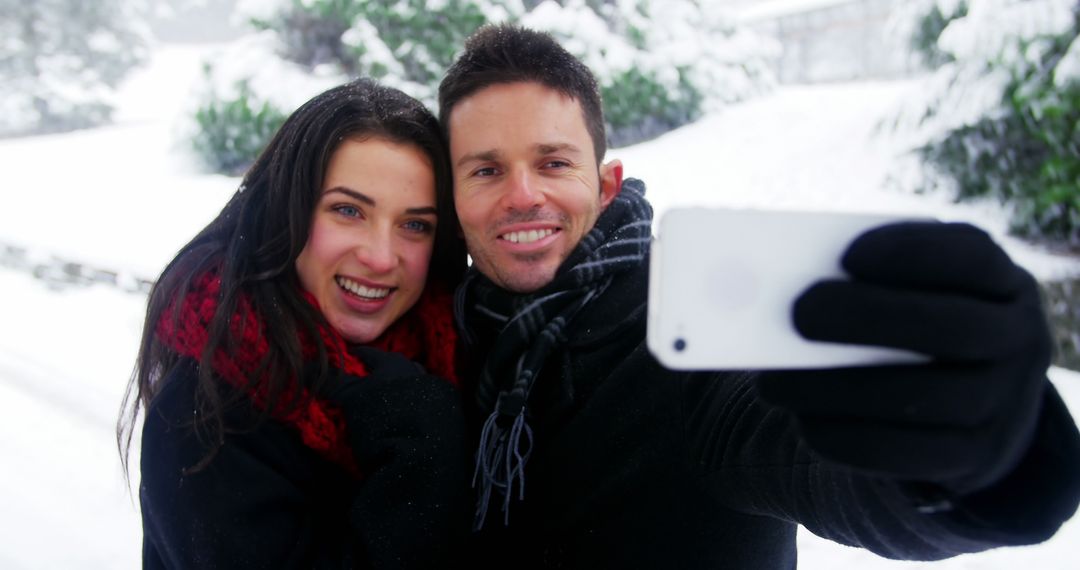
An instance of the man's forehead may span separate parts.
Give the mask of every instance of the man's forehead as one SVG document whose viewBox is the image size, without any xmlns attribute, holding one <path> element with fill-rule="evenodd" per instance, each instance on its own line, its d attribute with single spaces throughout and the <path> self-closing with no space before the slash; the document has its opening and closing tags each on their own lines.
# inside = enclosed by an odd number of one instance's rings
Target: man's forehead
<svg viewBox="0 0 1080 570">
<path fill-rule="evenodd" d="M 490 104 L 506 100 L 515 101 L 520 101 L 525 93 L 540 94 L 558 98 L 565 104 L 572 105 L 583 113 L 583 108 L 579 101 L 571 95 L 560 90 L 536 81 L 512 81 L 514 82 L 497 83 L 483 87 L 458 100 L 454 105 L 447 117 L 448 126 L 452 127 L 454 123 L 453 119 L 461 111 L 481 103 Z"/>
<path fill-rule="evenodd" d="M 588 135 L 582 106 L 575 98 L 539 82 L 519 81 L 486 86 L 459 100 L 448 115 L 446 129 L 452 147 L 461 142 L 462 135 L 470 139 L 480 136 L 486 139 L 508 137 L 524 143 L 533 151 L 541 153 L 557 150 L 574 151 L 582 150 L 572 134 L 565 132 L 565 120 L 576 116 L 581 122 L 582 134 Z M 473 154 L 496 151 L 500 143 L 495 139 L 489 142 L 470 140 L 470 146 L 478 142 L 477 148 L 459 149 Z M 528 131 L 523 132 L 523 124 L 528 125 Z M 535 136 L 528 136 L 535 131 Z"/>
</svg>

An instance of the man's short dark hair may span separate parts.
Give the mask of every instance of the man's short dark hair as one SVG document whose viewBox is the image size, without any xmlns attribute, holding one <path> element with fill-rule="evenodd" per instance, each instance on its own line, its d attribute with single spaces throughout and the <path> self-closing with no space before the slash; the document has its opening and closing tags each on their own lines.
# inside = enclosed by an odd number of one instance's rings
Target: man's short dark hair
<svg viewBox="0 0 1080 570">
<path fill-rule="evenodd" d="M 606 151 L 606 137 L 601 99 L 597 82 L 591 71 L 579 60 L 568 52 L 550 34 L 508 24 L 482 26 L 466 40 L 464 52 L 448 70 L 439 87 L 439 120 L 448 137 L 448 121 L 454 106 L 464 99 L 492 85 L 525 82 L 537 83 L 561 93 L 577 101 L 581 106 L 586 127 L 593 141 L 597 164 L 601 162 Z"/>
</svg>

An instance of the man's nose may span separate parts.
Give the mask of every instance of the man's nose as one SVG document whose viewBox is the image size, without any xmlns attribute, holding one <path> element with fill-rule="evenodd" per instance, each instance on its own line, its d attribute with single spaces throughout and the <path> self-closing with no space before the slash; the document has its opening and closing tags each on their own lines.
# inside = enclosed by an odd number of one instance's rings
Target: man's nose
<svg viewBox="0 0 1080 570">
<path fill-rule="evenodd" d="M 546 202 L 546 198 L 539 183 L 534 174 L 524 168 L 508 176 L 508 186 L 504 198 L 504 202 L 507 208 L 513 210 L 529 210 L 542 205 Z"/>
</svg>

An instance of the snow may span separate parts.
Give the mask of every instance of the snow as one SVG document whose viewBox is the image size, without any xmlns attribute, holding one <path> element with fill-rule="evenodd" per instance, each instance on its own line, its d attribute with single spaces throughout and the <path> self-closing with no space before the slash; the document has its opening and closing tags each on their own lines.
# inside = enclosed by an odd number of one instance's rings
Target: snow
<svg viewBox="0 0 1080 570">
<path fill-rule="evenodd" d="M 57 292 L 49 290 L 28 275 L 0 267 L 0 283 L 4 292 L 0 304 L 5 324 L 0 329 L 0 432 L 5 433 L 1 447 L 5 466 L 0 472 L 0 567 L 13 570 L 59 568 L 107 569 L 139 567 L 141 527 L 134 494 L 126 488 L 113 433 L 126 376 L 130 374 L 138 343 L 145 297 L 102 287 Z"/>
<path fill-rule="evenodd" d="M 943 140 L 958 129 L 977 125 L 985 118 L 996 119 L 1013 113 L 1008 96 L 1012 90 L 1021 95 L 1037 92 L 1041 79 L 1040 64 L 1061 34 L 1068 34 L 1074 24 L 1075 0 L 966 0 L 967 14 L 950 20 L 937 40 L 937 49 L 955 59 L 940 66 L 923 83 L 924 88 L 907 98 L 896 122 L 925 140 Z M 920 16 L 935 4 L 942 14 L 949 16 L 956 14 L 959 0 L 920 0 L 900 5 L 894 12 L 892 26 L 897 33 L 910 35 Z M 1055 85 L 1063 86 L 1080 76 L 1080 48 L 1074 42 L 1052 70 Z M 951 180 L 931 176 L 930 182 L 950 186 Z M 1036 104 L 1033 111 L 1038 116 L 1041 105 Z"/>
<path fill-rule="evenodd" d="M 970 0 L 967 16 L 952 21 L 941 34 L 938 44 L 941 49 L 953 55 L 959 60 L 971 60 L 990 61 L 995 58 L 1004 58 L 1007 65 L 1010 57 L 1021 57 L 1025 55 L 1013 51 L 1018 38 L 1032 38 L 1063 33 L 1072 27 L 1072 12 L 1075 7 L 1075 0 Z"/>
<path fill-rule="evenodd" d="M 362 47 L 364 52 L 360 64 L 369 69 L 376 64 L 381 64 L 385 66 L 391 76 L 403 76 L 404 72 L 402 65 L 394 56 L 390 49 L 379 36 L 377 28 L 365 19 L 358 19 L 351 28 L 342 35 L 342 43 L 355 49 Z"/>
<path fill-rule="evenodd" d="M 746 2 L 738 8 L 732 8 L 740 21 L 748 23 L 781 17 L 793 14 L 808 12 L 851 2 L 855 0 L 759 0 L 754 2 Z"/>
<path fill-rule="evenodd" d="M 238 97 L 240 84 L 245 82 L 250 89 L 251 107 L 256 109 L 268 102 L 272 107 L 289 113 L 317 94 L 329 88 L 347 81 L 347 77 L 327 66 L 316 69 L 316 73 L 310 74 L 300 65 L 283 59 L 276 55 L 283 49 L 278 34 L 272 30 L 264 30 L 257 33 L 246 35 L 229 44 L 210 57 L 214 64 L 209 72 L 209 84 L 204 86 L 206 90 L 201 96 L 208 97 L 212 94 L 217 100 L 232 100 Z"/>
<path fill-rule="evenodd" d="M 954 203 L 944 194 L 919 195 L 911 192 L 919 175 L 915 158 L 906 153 L 905 136 L 886 127 L 904 101 L 924 87 L 919 80 L 782 87 L 771 95 L 751 100 L 667 134 L 654 141 L 632 147 L 609 150 L 608 157 L 623 161 L 625 175 L 644 179 L 658 219 L 669 208 L 683 206 L 713 206 L 895 213 L 974 223 L 991 232 L 1016 261 L 1041 279 L 1059 278 L 1080 273 L 1080 260 L 1054 255 L 1006 235 L 1007 223 L 1002 211 L 993 203 Z"/>
<path fill-rule="evenodd" d="M 0 209 L 0 242 L 22 246 L 57 257 L 77 259 L 98 266 L 126 271 L 153 278 L 174 253 L 219 211 L 238 183 L 224 176 L 193 174 L 193 161 L 186 158 L 186 149 L 173 138 L 177 116 L 200 70 L 199 58 L 207 49 L 183 47 L 163 49 L 145 75 L 133 78 L 121 100 L 127 105 L 119 111 L 116 125 L 59 135 L 0 140 L 0 161 L 4 166 L 4 208 Z"/>
<path fill-rule="evenodd" d="M 607 7 L 622 20 L 615 27 L 591 9 L 585 0 L 569 0 L 561 3 L 545 0 L 521 18 L 521 25 L 551 33 L 572 53 L 578 56 L 596 75 L 602 85 L 632 68 L 656 80 L 667 89 L 669 96 L 678 97 L 680 93 L 680 73 L 688 70 L 688 79 L 704 97 L 703 108 L 707 111 L 719 110 L 724 104 L 744 99 L 770 88 L 772 84 L 766 61 L 780 52 L 779 46 L 769 37 L 751 30 L 739 28 L 723 5 L 704 3 L 700 5 L 688 2 L 652 4 L 652 19 L 640 14 L 637 1 L 623 0 Z M 623 27 L 632 27 L 644 34 L 646 49 L 635 46 L 628 35 L 619 30 Z"/>
<path fill-rule="evenodd" d="M 233 20 L 235 24 L 239 25 L 254 21 L 263 22 L 268 22 L 293 4 L 288 0 L 239 0 L 233 13 Z"/>
<path fill-rule="evenodd" d="M 1054 72 L 1054 81 L 1056 86 L 1063 87 L 1069 82 L 1080 81 L 1080 35 L 1073 40 L 1065 54 L 1055 67 Z"/>
<path fill-rule="evenodd" d="M 521 24 L 530 28 L 548 31 L 557 37 L 568 51 L 577 55 L 599 77 L 611 77 L 632 67 L 640 61 L 646 62 L 648 71 L 657 72 L 656 61 L 645 54 L 641 54 L 623 38 L 609 30 L 607 23 L 581 0 L 572 0 L 564 6 L 552 0 L 546 0 L 522 17 Z M 675 84 L 668 84 L 669 88 L 675 89 Z"/>
<path fill-rule="evenodd" d="M 139 567 L 141 533 L 136 494 L 124 485 L 113 432 L 122 394 L 134 363 L 146 296 L 103 285 L 75 286 L 30 277 L 33 263 L 67 259 L 133 277 L 153 278 L 175 252 L 213 217 L 236 188 L 240 180 L 198 172 L 174 137 L 178 116 L 189 107 L 189 89 L 201 71 L 200 59 L 220 46 L 163 46 L 155 52 L 152 64 L 124 86 L 116 125 L 61 135 L 0 140 L 0 185 L 5 189 L 0 214 L 0 256 L 9 245 L 26 249 L 29 262 L 20 264 L 0 257 L 0 314 L 5 316 L 0 332 L 0 452 L 5 461 L 0 474 L 0 567 L 7 569 L 68 568 L 98 569 Z M 1017 260 L 1042 277 L 1080 274 L 1080 261 L 1051 255 L 1004 236 L 1004 214 L 991 205 L 954 205 L 942 196 L 907 193 L 917 168 L 902 152 L 909 142 L 878 125 L 920 84 L 910 81 L 779 88 L 774 94 L 734 106 L 657 140 L 608 153 L 624 162 L 626 175 L 644 179 L 659 214 L 674 206 L 694 204 L 928 213 L 947 219 L 971 220 L 992 231 Z M 1080 551 L 1080 525 L 1075 518 L 1049 542 L 1035 547 L 997 550 L 934 564 L 934 568 L 1013 568 L 1023 565 L 1045 569 L 1071 568 Z M 800 533 L 801 568 L 857 569 L 922 568 L 928 564 L 891 562 Z M 1076 415 L 1080 418 L 1080 374 L 1053 368 L 1052 377 Z M 138 442 L 133 459 L 133 486 L 137 485 Z"/>
</svg>

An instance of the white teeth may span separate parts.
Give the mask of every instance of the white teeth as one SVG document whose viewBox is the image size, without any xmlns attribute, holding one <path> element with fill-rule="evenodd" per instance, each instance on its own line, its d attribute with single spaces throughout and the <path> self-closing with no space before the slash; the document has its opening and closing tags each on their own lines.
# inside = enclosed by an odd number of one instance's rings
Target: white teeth
<svg viewBox="0 0 1080 570">
<path fill-rule="evenodd" d="M 370 288 L 343 277 L 337 277 L 336 280 L 339 286 L 360 297 L 371 299 L 379 299 L 384 298 L 390 293 L 390 289 L 386 288 Z"/>
<path fill-rule="evenodd" d="M 503 239 L 511 242 L 512 243 L 530 243 L 551 235 L 556 231 L 550 228 L 548 229 L 523 231 L 507 233 L 500 236 Z"/>
</svg>

